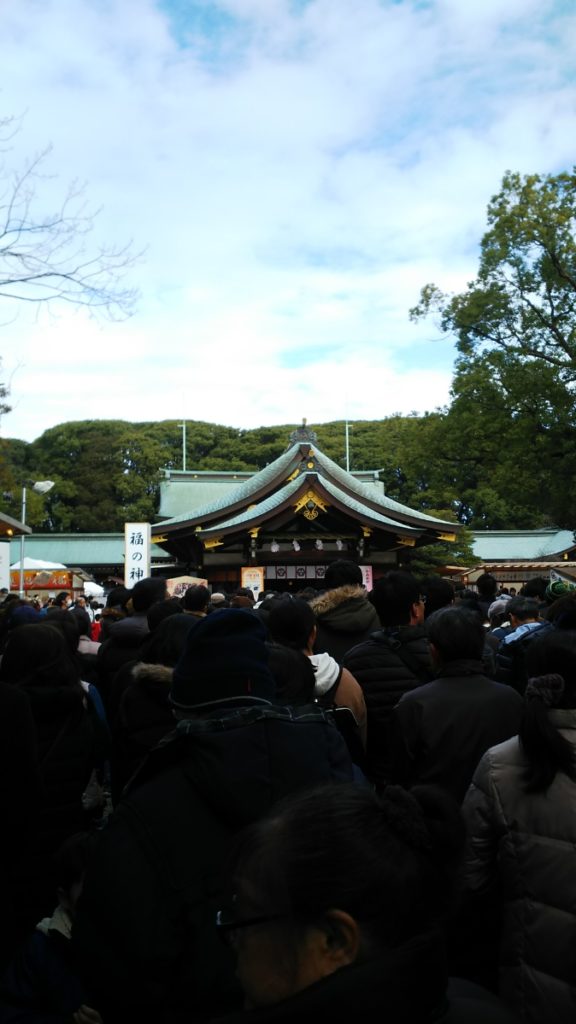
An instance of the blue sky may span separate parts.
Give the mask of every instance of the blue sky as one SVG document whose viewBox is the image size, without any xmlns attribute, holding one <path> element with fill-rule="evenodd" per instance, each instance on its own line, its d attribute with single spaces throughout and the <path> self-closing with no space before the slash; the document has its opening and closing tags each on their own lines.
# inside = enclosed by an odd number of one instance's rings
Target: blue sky
<svg viewBox="0 0 576 1024">
<path fill-rule="evenodd" d="M 83 182 L 90 209 L 98 210 L 89 244 L 132 244 L 142 255 L 125 279 L 141 292 L 134 315 L 121 323 L 91 319 L 85 311 L 54 305 L 49 313 L 0 299 L 2 375 L 11 382 L 14 411 L 0 424 L 3 435 L 31 440 L 59 422 L 82 419 L 203 419 L 244 427 L 289 422 L 380 418 L 395 412 L 430 411 L 448 401 L 455 346 L 431 322 L 413 325 L 407 316 L 423 284 L 432 280 L 447 291 L 459 290 L 474 276 L 487 205 L 506 171 L 553 173 L 573 168 L 576 136 L 576 7 L 556 0 L 354 0 L 22 0 L 0 3 L 0 115 L 20 117 L 20 132 L 3 146 L 4 179 L 50 145 L 36 189 L 37 213 L 54 210 L 72 180 Z"/>
</svg>

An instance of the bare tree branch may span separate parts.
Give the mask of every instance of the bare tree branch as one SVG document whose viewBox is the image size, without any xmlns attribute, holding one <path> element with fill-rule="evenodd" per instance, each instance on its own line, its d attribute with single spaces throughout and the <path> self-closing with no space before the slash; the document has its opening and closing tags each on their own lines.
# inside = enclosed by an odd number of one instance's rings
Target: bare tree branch
<svg viewBox="0 0 576 1024">
<path fill-rule="evenodd" d="M 0 179 L 4 177 L 4 187 L 0 196 L 0 298 L 35 304 L 62 302 L 92 310 L 111 319 L 121 319 L 132 314 L 138 293 L 135 288 L 123 284 L 124 278 L 143 254 L 134 251 L 132 242 L 121 246 L 89 245 L 90 239 L 99 210 L 91 210 L 86 202 L 83 185 L 72 182 L 58 208 L 40 217 L 36 212 L 41 194 L 41 182 L 47 177 L 41 170 L 52 149 L 48 147 L 35 156 L 21 172 L 13 175 L 0 168 Z M 9 141 L 10 133 L 17 130 L 12 119 L 4 119 L 0 124 L 0 134 L 5 131 Z"/>
</svg>

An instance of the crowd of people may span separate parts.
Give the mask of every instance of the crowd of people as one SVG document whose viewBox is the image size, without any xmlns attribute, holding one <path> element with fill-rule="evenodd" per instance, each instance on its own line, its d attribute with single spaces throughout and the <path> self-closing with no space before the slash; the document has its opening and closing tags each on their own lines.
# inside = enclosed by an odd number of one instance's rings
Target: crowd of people
<svg viewBox="0 0 576 1024">
<path fill-rule="evenodd" d="M 505 592 L 485 573 L 474 590 L 456 589 L 447 580 L 390 569 L 366 592 L 358 565 L 340 559 L 328 566 L 322 591 L 228 595 L 193 585 L 179 600 L 168 597 L 165 580 L 154 576 L 111 591 L 101 609 L 64 593 L 43 608 L 8 594 L 0 605 L 0 776 L 4 832 L 0 858 L 4 926 L 0 933 L 0 1024 L 81 1024 L 290 1021 L 324 1014 L 418 1024 L 521 1021 L 571 1024 L 576 1015 L 576 815 L 576 588 L 560 580 L 531 579 L 517 595 Z"/>
</svg>

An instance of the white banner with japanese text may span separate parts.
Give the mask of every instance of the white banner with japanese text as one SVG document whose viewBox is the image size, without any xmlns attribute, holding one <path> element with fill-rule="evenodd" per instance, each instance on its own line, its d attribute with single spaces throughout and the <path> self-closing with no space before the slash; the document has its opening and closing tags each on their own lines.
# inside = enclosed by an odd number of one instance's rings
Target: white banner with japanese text
<svg viewBox="0 0 576 1024">
<path fill-rule="evenodd" d="M 125 585 L 129 590 L 140 580 L 151 575 L 151 528 L 150 523 L 125 523 Z"/>
</svg>

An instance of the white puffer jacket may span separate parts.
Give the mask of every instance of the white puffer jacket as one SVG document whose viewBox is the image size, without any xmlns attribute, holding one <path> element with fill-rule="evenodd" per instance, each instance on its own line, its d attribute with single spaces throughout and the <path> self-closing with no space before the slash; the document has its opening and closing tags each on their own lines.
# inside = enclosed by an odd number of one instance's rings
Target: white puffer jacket
<svg viewBox="0 0 576 1024">
<path fill-rule="evenodd" d="M 499 880 L 504 907 L 500 962 L 500 993 L 515 1008 L 523 1020 L 540 1024 L 572 1024 L 576 1019 L 576 784 L 560 771 L 546 793 L 527 793 L 523 785 L 526 763 L 517 736 L 488 750 L 479 763 L 463 806 L 469 836 L 464 878 L 470 892 L 481 893 Z M 555 710 L 548 711 L 552 724 L 576 747 L 576 710 Z"/>
</svg>

